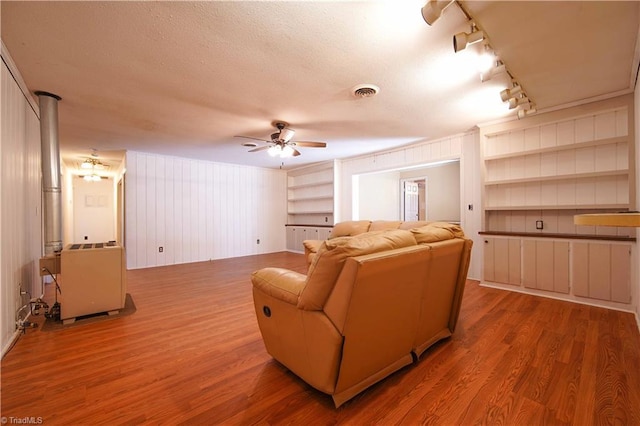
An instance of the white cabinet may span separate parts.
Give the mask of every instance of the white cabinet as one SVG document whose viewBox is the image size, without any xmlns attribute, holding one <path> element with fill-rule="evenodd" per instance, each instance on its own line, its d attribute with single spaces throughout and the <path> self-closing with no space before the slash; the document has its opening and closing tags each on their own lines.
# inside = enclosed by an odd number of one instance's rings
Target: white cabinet
<svg viewBox="0 0 640 426">
<path fill-rule="evenodd" d="M 615 303 L 631 304 L 631 242 L 624 241 L 600 241 L 590 240 L 494 236 L 484 235 L 484 269 L 483 280 L 485 284 L 506 284 L 517 287 L 522 291 L 532 290 L 536 294 L 542 291 L 567 300 L 580 300 L 584 298 Z"/>
<path fill-rule="evenodd" d="M 306 226 L 290 225 L 286 227 L 286 246 L 288 251 L 303 253 L 304 251 L 303 240 L 327 240 L 331 231 L 332 227 L 320 227 Z"/>
</svg>

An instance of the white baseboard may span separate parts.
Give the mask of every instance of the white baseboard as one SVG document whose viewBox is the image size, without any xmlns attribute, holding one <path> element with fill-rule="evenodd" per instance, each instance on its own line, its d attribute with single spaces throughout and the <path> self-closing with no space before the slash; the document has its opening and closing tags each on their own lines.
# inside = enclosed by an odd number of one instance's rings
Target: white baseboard
<svg viewBox="0 0 640 426">
<path fill-rule="evenodd" d="M 16 342 L 19 338 L 21 333 L 21 330 L 16 330 L 13 335 L 9 341 L 2 349 L 2 351 L 0 359 L 3 359 L 5 355 L 6 355 Z"/>
</svg>

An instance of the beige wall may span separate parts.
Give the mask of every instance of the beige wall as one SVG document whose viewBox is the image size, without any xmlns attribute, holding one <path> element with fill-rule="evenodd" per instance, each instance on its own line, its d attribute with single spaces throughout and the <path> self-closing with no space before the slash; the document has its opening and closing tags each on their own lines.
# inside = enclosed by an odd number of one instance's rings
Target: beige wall
<svg viewBox="0 0 640 426">
<path fill-rule="evenodd" d="M 357 219 L 381 220 L 399 220 L 400 214 L 400 209 L 399 172 L 388 172 L 384 173 L 368 174 L 359 176 L 358 194 L 359 206 L 357 214 Z"/>
<path fill-rule="evenodd" d="M 430 167 L 401 172 L 400 179 L 417 178 L 427 178 L 427 215 L 426 220 L 460 221 L 460 163 L 457 161 Z"/>
</svg>

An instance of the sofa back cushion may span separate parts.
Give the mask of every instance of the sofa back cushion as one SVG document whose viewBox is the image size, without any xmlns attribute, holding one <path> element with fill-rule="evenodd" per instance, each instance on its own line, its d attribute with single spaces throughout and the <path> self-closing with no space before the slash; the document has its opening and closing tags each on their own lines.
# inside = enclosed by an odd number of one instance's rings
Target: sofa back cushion
<svg viewBox="0 0 640 426">
<path fill-rule="evenodd" d="M 398 229 L 402 223 L 401 221 L 379 220 L 375 221 L 372 221 L 369 230 L 370 232 L 374 231 L 389 230 Z"/>
<path fill-rule="evenodd" d="M 415 228 L 425 226 L 433 222 L 425 221 L 405 221 L 400 224 L 399 229 L 409 230 Z"/>
<path fill-rule="evenodd" d="M 433 242 L 442 241 L 455 238 L 464 238 L 464 233 L 462 229 L 459 225 L 446 222 L 430 222 L 428 225 L 411 229 L 411 231 L 418 244 L 432 243 Z"/>
<path fill-rule="evenodd" d="M 323 242 L 309 269 L 305 287 L 302 291 L 298 300 L 298 307 L 307 310 L 321 310 L 333 288 L 347 258 L 416 245 L 416 241 L 411 232 L 404 230 L 389 230 L 365 233 L 352 237 L 339 237 Z"/>
<path fill-rule="evenodd" d="M 330 239 L 347 236 L 353 236 L 361 234 L 368 232 L 371 221 L 367 220 L 362 220 L 360 221 L 348 221 L 336 223 L 333 227 L 331 232 L 329 238 Z"/>
</svg>

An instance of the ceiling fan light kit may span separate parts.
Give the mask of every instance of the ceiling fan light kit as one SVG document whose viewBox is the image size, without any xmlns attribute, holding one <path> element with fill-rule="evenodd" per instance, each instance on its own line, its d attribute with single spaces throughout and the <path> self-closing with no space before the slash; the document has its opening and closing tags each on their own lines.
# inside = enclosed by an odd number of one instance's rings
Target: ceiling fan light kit
<svg viewBox="0 0 640 426">
<path fill-rule="evenodd" d="M 297 146 L 304 147 L 322 148 L 326 147 L 326 142 L 296 141 L 291 141 L 295 134 L 295 130 L 289 128 L 288 123 L 280 121 L 275 121 L 271 123 L 279 130 L 270 135 L 271 140 L 266 140 L 248 136 L 237 135 L 238 137 L 261 141 L 268 144 L 264 146 L 260 146 L 255 142 L 243 142 L 242 146 L 253 147 L 249 152 L 254 152 L 266 150 L 269 155 L 273 157 L 288 158 L 302 155 L 295 147 Z"/>
</svg>

